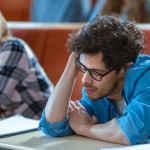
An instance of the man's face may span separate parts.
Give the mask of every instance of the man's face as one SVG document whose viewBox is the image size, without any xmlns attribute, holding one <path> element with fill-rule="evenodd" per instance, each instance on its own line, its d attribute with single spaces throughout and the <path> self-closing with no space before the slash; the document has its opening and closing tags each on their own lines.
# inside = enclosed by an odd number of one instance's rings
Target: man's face
<svg viewBox="0 0 150 150">
<path fill-rule="evenodd" d="M 102 98 L 106 96 L 112 97 L 117 94 L 118 91 L 120 93 L 120 89 L 118 90 L 118 86 L 122 79 L 119 74 L 118 72 L 118 75 L 114 69 L 113 71 L 109 73 L 105 76 L 103 77 L 101 81 L 97 81 L 93 79 L 90 75 L 88 71 L 87 72 L 83 74 L 82 82 L 85 88 L 86 94 L 88 98 L 94 101 L 95 100 Z M 83 54 L 80 57 L 80 61 L 85 67 L 89 69 L 93 69 L 97 72 L 101 74 L 104 74 L 110 70 L 106 69 L 105 65 L 102 61 L 103 54 L 101 53 L 99 53 L 95 55 Z"/>
</svg>

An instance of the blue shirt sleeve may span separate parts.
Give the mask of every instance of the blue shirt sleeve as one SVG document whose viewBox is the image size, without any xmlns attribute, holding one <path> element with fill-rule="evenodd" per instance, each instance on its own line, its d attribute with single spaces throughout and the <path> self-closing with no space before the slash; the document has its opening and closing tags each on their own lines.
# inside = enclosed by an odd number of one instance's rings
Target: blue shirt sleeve
<svg viewBox="0 0 150 150">
<path fill-rule="evenodd" d="M 68 115 L 64 118 L 65 119 L 59 122 L 52 123 L 48 123 L 45 118 L 45 109 L 44 109 L 39 125 L 39 127 L 42 131 L 44 133 L 47 135 L 54 137 L 61 136 L 66 136 L 72 134 L 73 132 L 69 125 L 68 120 Z M 83 94 L 83 98 L 80 101 L 80 102 L 85 108 L 89 115 L 92 115 L 93 113 L 92 109 L 88 103 L 85 101 L 88 99 L 84 99 L 85 97 L 84 93 L 85 94 L 82 90 Z"/>
<path fill-rule="evenodd" d="M 64 136 L 69 135 L 73 133 L 72 129 L 69 127 L 68 120 L 68 116 L 65 117 L 64 120 L 60 121 L 61 122 L 52 123 L 48 123 L 45 118 L 45 109 L 44 109 L 39 125 L 39 127 L 42 131 L 44 133 L 47 135 L 54 137 L 60 136 Z"/>
</svg>

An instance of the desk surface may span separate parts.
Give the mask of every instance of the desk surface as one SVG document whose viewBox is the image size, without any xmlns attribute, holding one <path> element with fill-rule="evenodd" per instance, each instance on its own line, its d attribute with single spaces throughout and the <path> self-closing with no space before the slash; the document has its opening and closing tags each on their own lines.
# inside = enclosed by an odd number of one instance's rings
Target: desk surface
<svg viewBox="0 0 150 150">
<path fill-rule="evenodd" d="M 52 138 L 43 134 L 41 131 L 36 131 L 28 133 L 12 136 L 5 138 L 1 138 L 0 141 L 0 147 L 11 149 L 20 150 L 60 150 L 100 150 L 100 148 L 105 147 L 111 147 L 120 146 L 117 144 L 115 144 L 107 142 L 95 140 L 88 138 L 76 135 L 72 135 L 64 137 L 54 138 Z"/>
</svg>

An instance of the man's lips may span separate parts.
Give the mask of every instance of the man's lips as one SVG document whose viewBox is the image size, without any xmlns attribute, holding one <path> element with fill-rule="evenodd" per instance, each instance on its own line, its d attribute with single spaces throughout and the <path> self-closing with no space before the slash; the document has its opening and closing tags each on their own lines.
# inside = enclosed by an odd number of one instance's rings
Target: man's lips
<svg viewBox="0 0 150 150">
<path fill-rule="evenodd" d="M 94 89 L 90 88 L 85 88 L 86 93 L 89 94 L 95 91 Z"/>
</svg>

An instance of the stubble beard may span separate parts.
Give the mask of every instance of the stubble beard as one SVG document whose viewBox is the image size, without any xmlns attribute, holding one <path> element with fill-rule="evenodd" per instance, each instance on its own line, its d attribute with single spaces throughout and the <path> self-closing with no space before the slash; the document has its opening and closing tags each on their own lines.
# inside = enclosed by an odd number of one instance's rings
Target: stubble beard
<svg viewBox="0 0 150 150">
<path fill-rule="evenodd" d="M 95 96 L 91 96 L 87 94 L 86 94 L 88 98 L 92 101 L 96 101 L 100 99 L 108 96 L 112 94 L 116 89 L 119 83 L 117 82 L 119 81 L 116 81 L 111 85 L 112 86 L 108 88 L 110 89 L 106 88 L 108 89 L 102 89 L 100 92 L 98 87 L 97 87 L 86 85 L 83 87 L 88 87 L 89 89 L 89 87 L 95 90 L 96 93 Z"/>
</svg>

